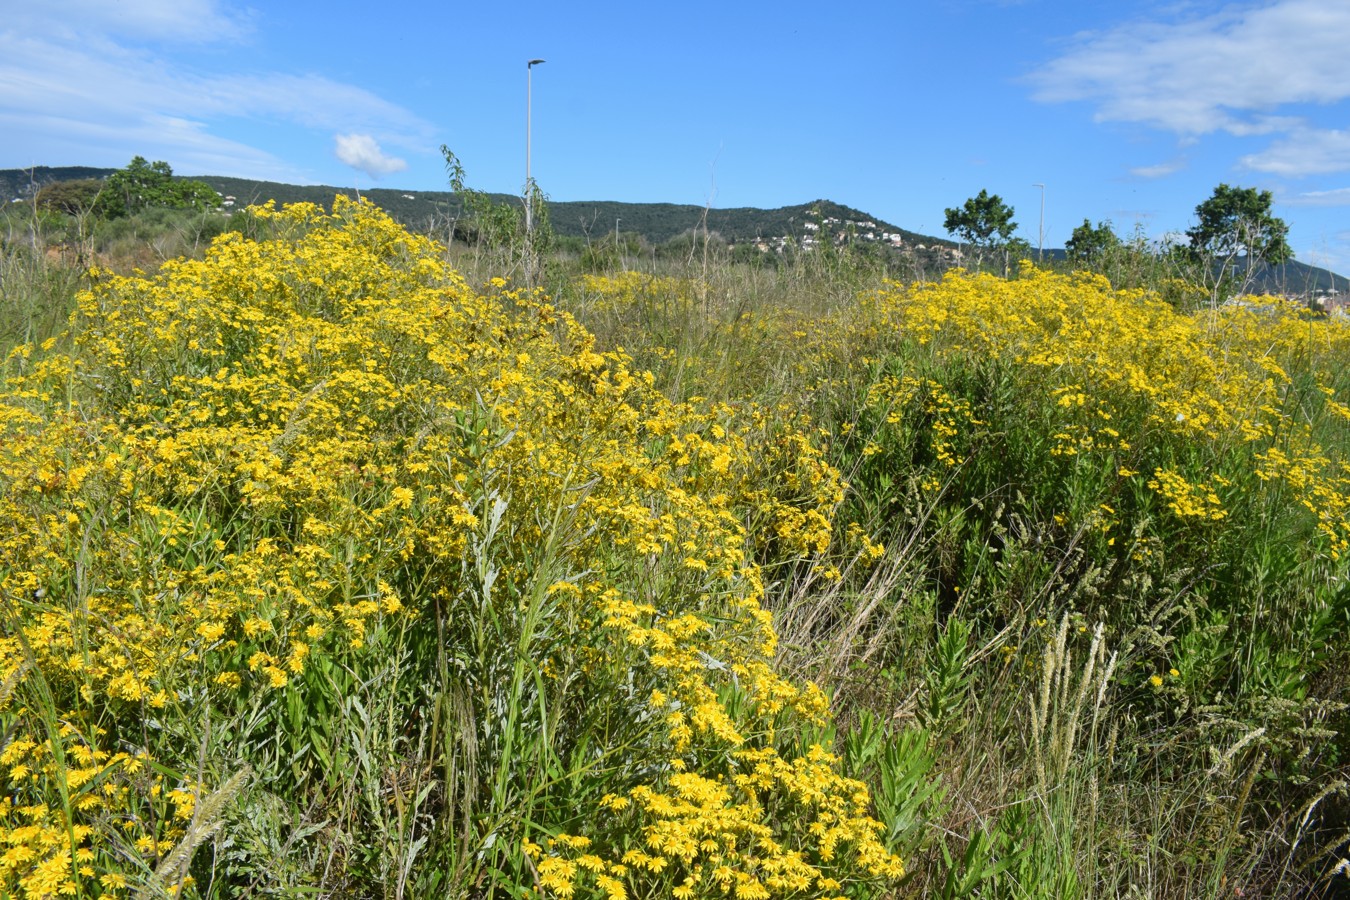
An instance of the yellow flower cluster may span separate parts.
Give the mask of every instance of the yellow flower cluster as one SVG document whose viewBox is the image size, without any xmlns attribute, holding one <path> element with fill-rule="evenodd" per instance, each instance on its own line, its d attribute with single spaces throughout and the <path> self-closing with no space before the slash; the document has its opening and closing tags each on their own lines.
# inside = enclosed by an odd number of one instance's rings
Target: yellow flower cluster
<svg viewBox="0 0 1350 900">
<path fill-rule="evenodd" d="M 68 722 L 42 740 L 24 734 L 9 741 L 0 753 L 0 782 L 8 788 L 0 796 L 0 885 L 7 896 L 40 898 L 78 894 L 77 878 L 98 885 L 102 896 L 119 897 L 126 886 L 116 854 L 132 853 L 154 859 L 182 837 L 184 823 L 190 819 L 196 795 L 182 786 L 165 792 L 165 777 L 151 769 L 145 756 L 109 751 L 87 741 L 84 733 Z M 103 835 L 86 822 L 108 822 L 112 828 Z M 97 740 L 104 736 L 103 730 L 90 724 L 85 730 Z"/>
<path fill-rule="evenodd" d="M 727 770 L 712 777 L 689 771 L 671 775 L 666 792 L 639 785 L 626 796 L 606 795 L 597 830 L 641 836 L 638 845 L 608 859 L 594 852 L 590 838 L 565 834 L 550 842 L 546 856 L 538 846 L 529 848 L 537 857 L 541 885 L 558 897 L 644 897 L 667 893 L 681 900 L 696 897 L 839 897 L 845 883 L 875 882 L 881 884 L 904 875 L 901 862 L 878 841 L 883 827 L 868 815 L 869 795 L 864 784 L 838 775 L 838 759 L 815 744 L 804 755 L 789 762 L 769 748 L 731 751 Z"/>
<path fill-rule="evenodd" d="M 34 898 L 85 890 L 121 877 L 129 844 L 153 867 L 169 848 L 184 815 L 146 813 L 130 780 L 135 757 L 59 753 L 34 698 L 43 684 L 54 716 L 83 725 L 68 740 L 93 747 L 96 720 L 123 746 L 184 706 L 286 692 L 320 661 L 358 653 L 481 587 L 464 584 L 466 562 L 498 525 L 505 530 L 491 576 L 517 585 L 542 576 L 576 640 L 557 640 L 540 670 L 660 698 L 663 741 L 626 766 L 650 775 L 632 798 L 676 797 L 691 775 L 715 780 L 720 760 L 755 749 L 775 781 L 726 801 L 739 822 L 791 832 L 802 859 L 843 860 L 874 878 L 898 873 L 865 818 L 866 790 L 832 776 L 832 759 L 772 753 L 802 723 L 823 723 L 828 708 L 818 688 L 787 683 L 770 668 L 776 645 L 745 520 L 770 521 L 782 557 L 806 556 L 826 548 L 843 483 L 811 441 L 768 411 L 664 398 L 622 352 L 598 353 L 591 335 L 544 299 L 496 279 L 478 292 L 445 265 L 443 248 L 403 230 L 371 205 L 339 198 L 331 215 L 309 205 L 254 210 L 275 237 L 258 241 L 227 233 L 199 260 L 170 262 L 154 277 L 97 274 L 73 321 L 74 352 L 25 351 L 13 357 L 0 402 L 0 593 L 0 680 L 13 681 L 15 702 L 0 705 L 0 727 L 12 736 L 9 787 L 0 806 L 0 894 Z M 769 795 L 788 797 L 808 780 L 824 793 L 809 800 L 824 831 L 797 833 L 794 823 L 772 818 Z M 720 862 L 709 883 L 770 876 L 747 849 Z M 197 784 L 156 785 L 161 802 L 189 815 Z M 61 802 L 88 768 L 100 809 Z M 193 739 L 178 758 L 154 760 L 160 768 L 191 772 Z M 614 896 L 622 876 L 596 870 L 596 885 Z M 86 852 L 101 861 L 86 868 L 64 864 Z M 618 843 L 600 849 L 610 861 L 623 857 Z M 47 884 L 61 866 L 70 883 Z"/>
<path fill-rule="evenodd" d="M 937 463 L 946 469 L 958 465 L 962 439 L 969 439 L 973 431 L 986 423 L 977 418 L 969 401 L 954 395 L 935 379 L 906 376 L 885 375 L 869 389 L 867 399 L 868 404 L 885 411 L 887 425 L 897 425 L 902 421 L 906 408 L 915 404 L 930 423 L 931 448 Z M 864 455 L 871 455 L 868 448 L 864 448 Z"/>
<path fill-rule="evenodd" d="M 1227 515 L 1216 492 L 1212 488 L 1191 484 L 1179 473 L 1159 468 L 1148 482 L 1148 486 L 1168 501 L 1168 507 L 1176 516 L 1184 518 L 1190 517 L 1203 519 L 1218 520 L 1222 519 Z"/>
<path fill-rule="evenodd" d="M 625 271 L 614 275 L 583 275 L 580 279 L 580 286 L 589 304 L 595 311 L 626 319 L 649 320 L 658 313 L 664 318 L 689 311 L 695 302 L 696 287 L 686 280 L 631 271 Z"/>
<path fill-rule="evenodd" d="M 669 449 L 680 466 L 695 461 L 714 474 L 725 475 L 734 459 L 745 459 L 752 468 L 744 473 L 752 492 L 735 500 L 755 510 L 751 537 L 772 560 L 819 556 L 832 545 L 832 528 L 828 514 L 842 502 L 845 484 L 810 434 L 812 425 L 799 409 L 785 403 L 768 409 L 738 395 L 735 404 L 711 403 L 708 412 L 711 430 L 670 435 Z M 677 360 L 682 376 L 706 389 L 724 386 L 716 383 L 738 364 L 725 358 L 715 336 L 705 336 L 704 344 L 718 344 L 710 355 L 708 346 L 690 346 L 689 330 L 705 328 L 717 318 L 715 293 L 706 283 L 627 271 L 615 275 L 581 275 L 575 309 L 588 320 L 612 332 L 610 339 L 622 346 L 631 340 L 646 355 Z M 736 332 L 730 347 L 784 339 L 797 326 L 788 318 L 778 321 L 743 311 L 722 324 L 722 329 Z M 696 398 L 681 408 L 687 416 L 699 405 Z M 678 348 L 660 346 L 662 341 L 678 342 Z M 748 358 L 767 354 L 743 353 Z"/>
<path fill-rule="evenodd" d="M 954 272 L 936 284 L 892 285 L 864 299 L 863 308 L 885 331 L 920 344 L 939 360 L 995 360 L 1015 366 L 1030 392 L 1054 398 L 1040 413 L 1056 417 L 1050 456 L 1106 455 L 1124 479 L 1144 467 L 1151 486 L 1177 517 L 1212 521 L 1225 518 L 1223 474 L 1216 469 L 1183 472 L 1141 458 L 1124 434 L 1160 434 L 1210 447 L 1214 467 L 1224 454 L 1244 454 L 1251 472 L 1287 487 L 1310 512 L 1327 554 L 1335 558 L 1350 548 L 1350 482 L 1344 461 L 1328 457 L 1314 437 L 1314 420 L 1323 414 L 1347 416 L 1331 382 L 1337 368 L 1320 362 L 1341 359 L 1350 347 L 1350 326 L 1340 319 L 1316 319 L 1306 310 L 1273 298 L 1248 299 L 1194 315 L 1182 314 L 1158 298 L 1139 291 L 1114 291 L 1102 277 L 1082 272 L 1067 277 L 1026 266 L 1015 280 Z M 941 450 L 953 438 L 949 431 L 976 425 L 969 412 L 937 406 L 931 412 L 936 446 Z M 868 399 L 878 409 L 905 397 L 905 385 L 892 377 L 877 383 Z M 939 397 L 940 385 L 927 388 Z"/>
</svg>

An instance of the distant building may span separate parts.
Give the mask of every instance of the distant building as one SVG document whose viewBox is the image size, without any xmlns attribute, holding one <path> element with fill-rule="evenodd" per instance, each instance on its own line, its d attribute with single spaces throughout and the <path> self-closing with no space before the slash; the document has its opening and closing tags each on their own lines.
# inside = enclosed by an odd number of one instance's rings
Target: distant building
<svg viewBox="0 0 1350 900">
<path fill-rule="evenodd" d="M 1322 290 L 1314 293 L 1307 298 L 1308 305 L 1312 310 L 1339 317 L 1350 316 L 1350 293 Z"/>
</svg>

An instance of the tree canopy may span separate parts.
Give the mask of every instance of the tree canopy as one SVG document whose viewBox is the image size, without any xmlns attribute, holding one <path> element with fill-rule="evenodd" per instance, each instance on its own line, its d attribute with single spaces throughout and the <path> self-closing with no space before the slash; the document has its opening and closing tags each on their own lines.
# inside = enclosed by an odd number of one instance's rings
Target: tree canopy
<svg viewBox="0 0 1350 900">
<path fill-rule="evenodd" d="M 104 187 L 103 183 L 97 179 L 88 178 L 53 182 L 43 186 L 38 192 L 35 199 L 40 208 L 75 216 L 85 215 L 93 210 Z"/>
<path fill-rule="evenodd" d="M 1187 231 L 1190 251 L 1198 257 L 1213 259 L 1231 259 L 1242 257 L 1271 264 L 1279 264 L 1293 258 L 1293 252 L 1287 242 L 1288 226 L 1282 219 L 1272 214 L 1272 193 L 1251 188 L 1238 188 L 1220 182 L 1212 196 L 1195 207 L 1197 224 Z"/>
<path fill-rule="evenodd" d="M 983 188 L 976 197 L 967 199 L 962 207 L 945 209 L 944 229 L 977 247 L 993 247 L 1006 242 L 1010 239 L 1017 226 L 1013 220 L 1014 210 L 997 195 L 991 195 Z"/>
<path fill-rule="evenodd" d="M 206 210 L 219 206 L 219 198 L 216 192 L 203 182 L 189 179 L 174 179 L 170 165 L 164 161 L 150 162 L 140 156 L 135 156 L 127 166 L 109 175 L 94 211 L 104 218 L 116 218 L 134 213 L 144 208 L 159 207 Z"/>
<path fill-rule="evenodd" d="M 1120 245 L 1120 239 L 1115 233 L 1110 222 L 1100 222 L 1094 226 L 1086 217 L 1082 224 L 1074 229 L 1070 238 L 1066 243 L 1065 249 L 1068 259 L 1077 264 L 1093 264 L 1101 262 L 1108 252 Z"/>
</svg>

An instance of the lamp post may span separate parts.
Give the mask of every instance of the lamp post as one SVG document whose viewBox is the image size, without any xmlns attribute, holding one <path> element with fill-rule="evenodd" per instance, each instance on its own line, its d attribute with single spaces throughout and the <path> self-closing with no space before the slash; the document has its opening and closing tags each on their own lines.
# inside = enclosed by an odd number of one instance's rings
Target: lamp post
<svg viewBox="0 0 1350 900">
<path fill-rule="evenodd" d="M 1042 183 L 1036 183 L 1032 186 L 1040 188 L 1041 193 L 1040 214 L 1040 222 L 1038 230 L 1038 262 L 1043 263 L 1044 218 L 1045 200 L 1045 185 Z"/>
<path fill-rule="evenodd" d="M 524 273 L 527 287 L 533 287 L 533 271 L 532 210 L 534 194 L 531 169 L 532 70 L 535 65 L 545 62 L 545 60 L 536 58 L 527 61 L 527 104 L 526 127 L 526 179 L 524 191 L 525 223 L 524 250 Z"/>
<path fill-rule="evenodd" d="M 527 102 L 526 133 L 526 171 L 525 194 L 525 226 L 527 241 L 532 229 L 532 206 L 531 143 L 532 69 L 535 65 L 545 63 L 544 59 L 532 59 L 527 62 Z"/>
</svg>

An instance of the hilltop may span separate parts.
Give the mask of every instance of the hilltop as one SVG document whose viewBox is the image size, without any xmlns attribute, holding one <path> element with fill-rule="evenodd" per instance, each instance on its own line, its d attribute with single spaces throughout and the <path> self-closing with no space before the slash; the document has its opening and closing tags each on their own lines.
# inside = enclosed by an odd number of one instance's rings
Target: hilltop
<svg viewBox="0 0 1350 900">
<path fill-rule="evenodd" d="M 548 201 L 552 227 L 561 235 L 584 238 L 613 233 L 617 221 L 621 231 L 639 234 L 650 243 L 662 243 L 690 230 L 706 228 L 731 243 L 772 239 L 786 235 L 809 240 L 818 219 L 830 219 L 843 228 L 850 223 L 859 237 L 891 243 L 938 245 L 955 248 L 956 242 L 909 231 L 855 209 L 823 199 L 769 210 L 749 207 L 721 209 L 688 204 L 599 201 Z M 336 194 L 357 194 L 353 186 L 300 185 L 209 175 L 187 176 L 208 184 L 226 198 L 227 206 L 237 208 L 274 200 L 280 205 L 298 202 L 314 202 L 327 208 Z M 429 230 L 461 214 L 460 197 L 449 191 L 412 191 L 389 188 L 358 190 L 403 224 Z M 104 178 L 116 170 L 111 168 L 38 166 L 33 168 L 0 170 L 0 196 L 24 199 L 49 182 L 88 178 Z M 494 203 L 520 203 L 514 195 L 491 193 Z"/>
<path fill-rule="evenodd" d="M 809 244 L 820 220 L 832 220 L 828 224 L 852 228 L 859 237 L 899 246 L 921 244 L 956 248 L 956 242 L 914 233 L 855 209 L 822 199 L 806 203 L 771 209 L 747 207 L 719 209 L 687 204 L 602 201 L 548 201 L 549 219 L 557 234 L 586 239 L 619 231 L 638 234 L 649 243 L 658 244 L 695 230 L 706 228 L 730 243 L 773 240 L 788 237 Z M 450 191 L 415 192 L 397 189 L 377 188 L 359 191 L 404 224 L 421 228 L 448 221 L 462 213 L 460 198 Z M 280 204 L 305 201 L 328 205 L 337 193 L 352 194 L 353 187 L 303 186 L 212 176 L 194 176 L 242 205 L 274 199 Z M 519 203 L 519 198 L 505 194 L 489 194 L 496 203 Z"/>
</svg>

